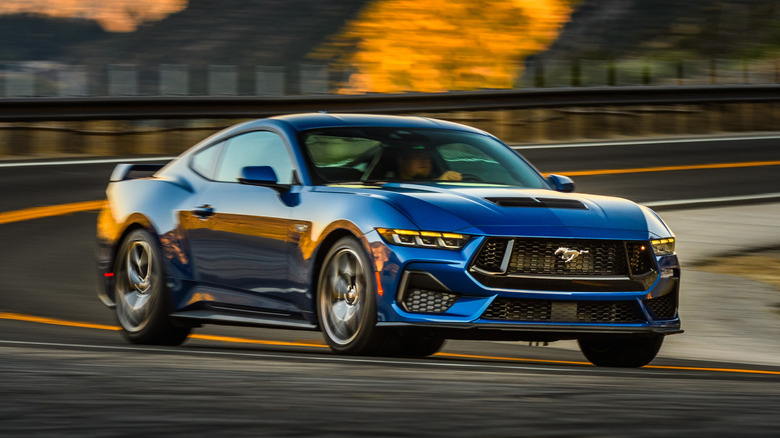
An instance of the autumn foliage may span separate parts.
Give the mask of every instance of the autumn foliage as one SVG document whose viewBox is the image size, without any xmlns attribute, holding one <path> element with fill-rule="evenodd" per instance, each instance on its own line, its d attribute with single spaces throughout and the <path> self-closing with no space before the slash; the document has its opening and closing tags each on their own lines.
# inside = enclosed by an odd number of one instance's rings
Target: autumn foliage
<svg viewBox="0 0 780 438">
<path fill-rule="evenodd" d="M 351 72 L 341 87 L 341 93 L 357 93 L 372 92 L 391 93 L 411 91 L 428 92 L 490 88 L 511 88 L 520 71 L 523 59 L 529 55 L 540 52 L 556 39 L 562 27 L 570 18 L 572 5 L 570 0 L 378 0 L 371 3 L 335 37 L 316 51 L 315 56 L 322 59 L 336 59 L 339 66 Z"/>
<path fill-rule="evenodd" d="M 91 19 L 97 21 L 105 30 L 115 32 L 131 32 L 136 30 L 138 25 L 147 21 L 156 21 L 164 18 L 170 14 L 181 11 L 188 6 L 188 0 L 109 0 L 86 2 L 82 0 L 1 0 L 0 5 L 0 14 L 39 14 L 54 17 Z"/>
</svg>

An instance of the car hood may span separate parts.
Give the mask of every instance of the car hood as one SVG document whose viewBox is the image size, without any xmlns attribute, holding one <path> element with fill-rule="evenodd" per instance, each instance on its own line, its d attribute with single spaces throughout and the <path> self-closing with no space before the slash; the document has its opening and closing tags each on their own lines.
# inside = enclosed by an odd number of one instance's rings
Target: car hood
<svg viewBox="0 0 780 438">
<path fill-rule="evenodd" d="M 391 183 L 373 187 L 337 185 L 323 188 L 327 190 L 381 198 L 409 217 L 420 229 L 435 231 L 455 231 L 463 233 L 494 235 L 518 235 L 560 237 L 634 239 L 639 240 L 670 236 L 671 232 L 654 212 L 647 208 L 621 198 L 573 193 L 563 193 L 550 190 L 440 183 L 421 184 Z"/>
</svg>

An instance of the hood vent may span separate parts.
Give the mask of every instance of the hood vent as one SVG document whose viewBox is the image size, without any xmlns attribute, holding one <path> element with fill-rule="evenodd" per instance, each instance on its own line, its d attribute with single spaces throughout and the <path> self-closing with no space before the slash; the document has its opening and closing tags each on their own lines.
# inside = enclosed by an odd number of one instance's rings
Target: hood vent
<svg viewBox="0 0 780 438">
<path fill-rule="evenodd" d="M 588 210 L 587 206 L 580 201 L 572 199 L 550 198 L 513 197 L 504 197 L 500 198 L 496 197 L 485 198 L 491 202 L 499 206 L 506 207 L 536 207 L 547 208 L 570 209 L 577 209 Z"/>
</svg>

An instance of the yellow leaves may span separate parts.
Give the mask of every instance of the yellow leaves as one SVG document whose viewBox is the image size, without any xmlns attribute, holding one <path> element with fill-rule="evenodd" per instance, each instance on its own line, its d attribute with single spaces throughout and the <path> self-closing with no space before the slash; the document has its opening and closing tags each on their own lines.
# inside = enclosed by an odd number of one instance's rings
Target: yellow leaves
<svg viewBox="0 0 780 438">
<path fill-rule="evenodd" d="M 105 0 L 97 2 L 86 2 L 82 0 L 3 0 L 0 4 L 0 14 L 34 13 L 56 17 L 81 18 L 96 20 L 105 30 L 115 32 L 133 32 L 141 22 L 160 20 L 171 14 L 186 9 L 189 0 Z"/>
<path fill-rule="evenodd" d="M 489 88 L 511 88 L 525 57 L 545 49 L 557 36 L 563 24 L 569 20 L 572 11 L 569 0 L 378 0 L 372 3 L 331 42 L 320 48 L 314 55 L 326 58 L 338 58 L 339 62 L 356 69 L 342 89 L 343 93 L 420 91 L 427 92 Z"/>
</svg>

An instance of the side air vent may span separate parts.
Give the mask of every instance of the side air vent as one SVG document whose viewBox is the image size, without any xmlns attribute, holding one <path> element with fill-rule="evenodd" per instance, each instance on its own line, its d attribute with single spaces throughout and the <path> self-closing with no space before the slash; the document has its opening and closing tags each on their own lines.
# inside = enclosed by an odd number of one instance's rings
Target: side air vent
<svg viewBox="0 0 780 438">
<path fill-rule="evenodd" d="M 529 207 L 548 208 L 571 209 L 579 209 L 588 210 L 587 206 L 580 201 L 571 199 L 551 198 L 514 197 L 491 197 L 486 199 L 495 204 L 504 207 Z"/>
</svg>

